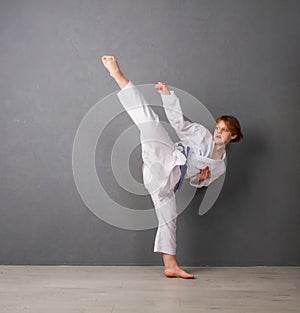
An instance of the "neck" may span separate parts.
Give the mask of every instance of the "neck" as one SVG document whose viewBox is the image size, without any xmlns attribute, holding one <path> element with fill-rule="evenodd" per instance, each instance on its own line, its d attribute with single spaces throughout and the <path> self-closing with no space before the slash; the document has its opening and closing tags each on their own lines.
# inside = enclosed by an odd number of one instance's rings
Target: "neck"
<svg viewBox="0 0 300 313">
<path fill-rule="evenodd" d="M 215 143 L 212 155 L 212 159 L 219 160 L 223 159 L 222 158 L 223 153 L 225 149 L 225 144 L 217 144 Z"/>
</svg>

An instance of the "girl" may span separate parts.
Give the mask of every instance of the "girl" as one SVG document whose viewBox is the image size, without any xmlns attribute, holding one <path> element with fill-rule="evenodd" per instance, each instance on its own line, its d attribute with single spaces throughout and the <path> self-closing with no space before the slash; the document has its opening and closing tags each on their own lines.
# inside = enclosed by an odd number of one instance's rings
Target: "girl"
<svg viewBox="0 0 300 313">
<path fill-rule="evenodd" d="M 128 80 L 121 71 L 115 56 L 103 56 L 102 61 L 105 67 L 121 89 L 118 93 L 118 98 L 125 109 L 139 129 L 142 150 L 143 168 L 143 181 L 153 201 L 159 223 L 155 239 L 154 252 L 162 254 L 164 265 L 164 273 L 166 277 L 194 278 L 193 274 L 188 273 L 178 266 L 176 259 L 176 222 L 177 218 L 175 192 L 180 188 L 184 178 L 190 179 L 190 184 L 198 188 L 207 186 L 225 172 L 226 146 L 231 142 L 239 142 L 243 137 L 239 122 L 235 117 L 224 115 L 217 119 L 213 136 L 203 125 L 184 120 L 179 100 L 173 91 L 168 89 L 166 83 L 158 82 L 155 87 L 161 96 L 164 108 L 169 121 L 180 139 L 179 143 L 173 143 L 160 121 L 158 116 L 151 108 L 143 96 L 132 82 Z"/>
</svg>

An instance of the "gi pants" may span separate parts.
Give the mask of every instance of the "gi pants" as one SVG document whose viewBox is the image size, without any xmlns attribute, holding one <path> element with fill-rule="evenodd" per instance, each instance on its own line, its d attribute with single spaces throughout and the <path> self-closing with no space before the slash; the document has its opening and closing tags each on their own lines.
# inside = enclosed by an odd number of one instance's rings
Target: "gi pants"
<svg viewBox="0 0 300 313">
<path fill-rule="evenodd" d="M 176 202 L 174 188 L 180 178 L 181 173 L 179 165 L 184 165 L 186 160 L 178 150 L 161 123 L 158 116 L 147 103 L 145 99 L 136 86 L 129 82 L 118 94 L 118 98 L 125 109 L 139 129 L 141 142 L 143 165 L 143 178 L 144 184 L 152 199 L 158 220 L 158 227 L 155 239 L 154 248 L 154 252 L 176 255 L 176 229 L 177 215 Z"/>
</svg>

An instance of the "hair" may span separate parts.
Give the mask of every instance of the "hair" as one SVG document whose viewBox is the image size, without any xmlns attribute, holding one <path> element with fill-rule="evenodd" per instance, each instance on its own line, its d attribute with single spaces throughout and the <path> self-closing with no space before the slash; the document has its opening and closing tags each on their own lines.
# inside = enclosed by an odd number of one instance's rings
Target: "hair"
<svg viewBox="0 0 300 313">
<path fill-rule="evenodd" d="M 238 119 L 233 116 L 229 115 L 222 115 L 224 116 L 220 116 L 216 121 L 216 123 L 220 123 L 218 122 L 223 121 L 226 125 L 230 131 L 232 135 L 237 135 L 236 138 L 233 139 L 229 142 L 239 142 L 243 137 L 243 135 L 241 131 L 241 127 L 239 122 Z"/>
</svg>

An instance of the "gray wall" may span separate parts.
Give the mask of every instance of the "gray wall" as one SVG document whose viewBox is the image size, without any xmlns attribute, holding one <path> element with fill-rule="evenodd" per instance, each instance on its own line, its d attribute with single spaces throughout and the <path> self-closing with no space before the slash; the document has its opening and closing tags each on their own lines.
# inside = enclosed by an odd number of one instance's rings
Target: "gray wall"
<svg viewBox="0 0 300 313">
<path fill-rule="evenodd" d="M 178 261 L 186 265 L 300 265 L 299 202 L 299 140 L 298 136 L 299 106 L 299 1 L 233 1 L 173 1 L 169 0 L 151 1 L 142 0 L 96 1 L 18 1 L 0 0 L 0 102 L 1 106 L 0 193 L 0 264 L 161 264 L 161 257 L 152 253 L 155 230 L 135 231 L 120 229 L 107 224 L 93 214 L 81 199 L 74 182 L 72 167 L 72 147 L 76 131 L 84 115 L 96 102 L 117 89 L 98 59 L 104 54 L 115 54 L 131 80 L 137 84 L 154 83 L 161 80 L 188 92 L 200 100 L 215 117 L 225 113 L 236 115 L 241 121 L 245 137 L 242 143 L 232 145 L 228 150 L 228 169 L 222 192 L 212 209 L 202 217 L 196 213 L 205 190 L 198 190 L 189 207 L 180 215 L 178 223 Z M 116 196 L 134 206 L 134 201 L 108 175 L 99 178 Z M 97 157 L 97 168 L 109 166 L 108 162 Z M 119 127 L 130 126 L 130 120 L 124 115 Z M 108 133 L 100 140 L 109 143 L 111 139 Z M 145 196 L 144 201 L 148 206 L 150 197 Z"/>
</svg>

